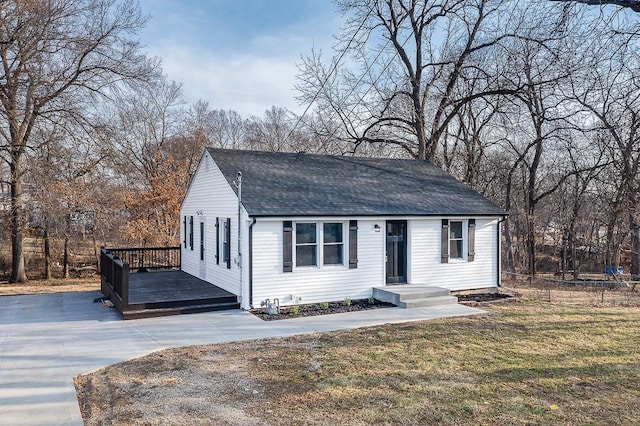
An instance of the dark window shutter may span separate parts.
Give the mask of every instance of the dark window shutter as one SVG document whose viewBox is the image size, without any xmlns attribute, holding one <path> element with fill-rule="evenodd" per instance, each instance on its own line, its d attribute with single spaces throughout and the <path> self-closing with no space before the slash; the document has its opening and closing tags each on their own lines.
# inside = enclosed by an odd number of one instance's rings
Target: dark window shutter
<svg viewBox="0 0 640 426">
<path fill-rule="evenodd" d="M 357 224 L 357 220 L 350 220 L 349 223 L 349 269 L 356 269 L 358 261 L 357 256 L 357 231 L 358 227 Z"/>
<path fill-rule="evenodd" d="M 220 228 L 220 221 L 218 217 L 216 217 L 215 228 L 216 240 L 215 238 L 216 249 L 215 256 L 216 264 L 219 265 L 220 257 L 220 243 L 219 239 L 220 233 L 219 226 Z"/>
<path fill-rule="evenodd" d="M 469 219 L 468 226 L 468 261 L 470 262 L 474 261 L 475 255 L 475 234 L 476 226 L 475 219 Z"/>
<path fill-rule="evenodd" d="M 293 266 L 292 257 L 292 252 L 293 248 L 292 246 L 293 230 L 292 221 L 284 221 L 283 224 L 283 272 L 292 272 L 292 264 Z"/>
<path fill-rule="evenodd" d="M 183 218 L 183 243 L 185 250 L 187 247 L 187 218 L 185 215 Z"/>
<path fill-rule="evenodd" d="M 205 223 L 204 223 L 201 218 L 200 225 L 200 260 L 203 261 L 205 260 L 204 255 L 205 257 L 204 251 L 205 253 Z"/>
<path fill-rule="evenodd" d="M 441 247 L 441 263 L 448 263 L 449 255 L 449 223 L 448 219 L 442 219 Z"/>
<path fill-rule="evenodd" d="M 227 252 L 227 260 L 226 258 L 227 264 L 227 269 L 231 269 L 231 219 L 227 217 L 226 222 L 227 222 L 226 233 L 227 247 L 228 245 Z"/>
<path fill-rule="evenodd" d="M 190 216 L 189 223 L 189 242 L 190 250 L 193 250 L 193 245 L 194 241 L 193 240 L 194 236 L 193 235 L 194 231 L 193 226 L 193 216 Z"/>
</svg>

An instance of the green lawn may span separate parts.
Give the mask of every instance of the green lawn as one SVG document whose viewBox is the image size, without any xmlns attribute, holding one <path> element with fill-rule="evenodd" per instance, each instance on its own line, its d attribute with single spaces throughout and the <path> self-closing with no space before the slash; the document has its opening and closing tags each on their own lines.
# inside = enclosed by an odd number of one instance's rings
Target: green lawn
<svg viewBox="0 0 640 426">
<path fill-rule="evenodd" d="M 530 302 L 491 306 L 489 315 L 449 319 L 255 342 L 185 348 L 164 351 L 102 370 L 78 380 L 83 411 L 89 423 L 98 419 L 127 423 L 138 420 L 175 422 L 169 412 L 177 410 L 194 420 L 215 419 L 221 407 L 243 415 L 221 423 L 251 424 L 251 418 L 259 424 L 584 424 L 640 425 L 640 308 L 602 308 Z M 175 394 L 188 396 L 176 403 Z"/>
</svg>

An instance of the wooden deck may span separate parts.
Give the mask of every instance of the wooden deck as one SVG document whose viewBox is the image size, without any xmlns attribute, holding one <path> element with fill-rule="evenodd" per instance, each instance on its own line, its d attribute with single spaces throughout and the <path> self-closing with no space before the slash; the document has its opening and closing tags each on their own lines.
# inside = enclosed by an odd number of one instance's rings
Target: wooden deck
<svg viewBox="0 0 640 426">
<path fill-rule="evenodd" d="M 192 313 L 239 308 L 239 304 L 235 295 L 214 285 L 179 270 L 164 270 L 149 272 L 133 272 L 129 274 L 129 283 L 128 304 L 119 308 L 116 304 L 116 307 L 124 319 L 131 319 L 147 317 Z"/>
</svg>

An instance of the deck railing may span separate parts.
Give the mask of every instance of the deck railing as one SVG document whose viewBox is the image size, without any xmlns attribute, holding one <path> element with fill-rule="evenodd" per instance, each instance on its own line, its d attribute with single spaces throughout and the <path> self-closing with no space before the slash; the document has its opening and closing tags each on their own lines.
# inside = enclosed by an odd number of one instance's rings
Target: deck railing
<svg viewBox="0 0 640 426">
<path fill-rule="evenodd" d="M 109 249 L 102 247 L 100 258 L 101 290 L 105 295 L 109 296 L 116 309 L 122 314 L 129 305 L 129 275 L 130 271 L 144 272 L 150 270 L 173 269 L 180 269 L 181 263 L 180 247 L 152 248 L 121 248 Z"/>
<path fill-rule="evenodd" d="M 120 312 L 128 305 L 129 293 L 129 265 L 108 249 L 102 247 L 101 252 L 101 259 L 100 266 L 102 291 L 111 297 L 111 300 Z M 109 287 L 108 289 L 104 288 L 105 285 Z M 115 299 L 113 295 L 117 296 Z"/>
<path fill-rule="evenodd" d="M 130 270 L 142 272 L 150 270 L 175 269 L 180 269 L 181 265 L 181 250 L 178 245 L 177 247 L 134 248 L 111 248 L 107 250 L 117 256 L 129 265 Z"/>
</svg>

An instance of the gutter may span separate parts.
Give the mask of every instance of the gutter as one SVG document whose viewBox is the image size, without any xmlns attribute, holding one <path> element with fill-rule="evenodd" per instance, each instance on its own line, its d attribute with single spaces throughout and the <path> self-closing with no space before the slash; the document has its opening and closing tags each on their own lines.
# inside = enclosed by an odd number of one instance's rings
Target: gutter
<svg viewBox="0 0 640 426">
<path fill-rule="evenodd" d="M 248 278 L 249 306 L 252 310 L 253 306 L 252 302 L 253 300 L 253 226 L 257 223 L 257 218 L 253 216 L 252 222 L 249 226 L 248 237 L 249 241 L 248 256 Z"/>
</svg>

